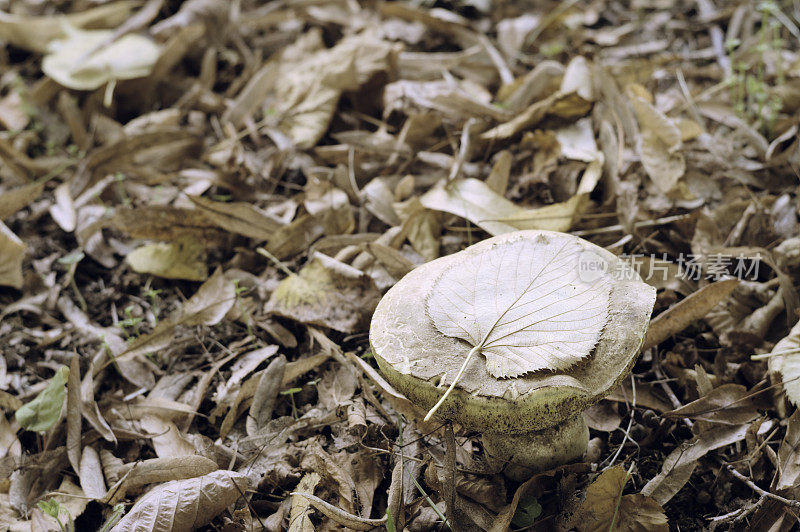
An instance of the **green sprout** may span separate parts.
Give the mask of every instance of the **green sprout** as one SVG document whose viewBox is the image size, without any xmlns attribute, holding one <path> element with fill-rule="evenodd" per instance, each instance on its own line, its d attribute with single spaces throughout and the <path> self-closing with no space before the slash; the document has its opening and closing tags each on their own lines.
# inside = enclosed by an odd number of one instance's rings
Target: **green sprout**
<svg viewBox="0 0 800 532">
<path fill-rule="evenodd" d="M 132 205 L 132 200 L 128 195 L 125 189 L 123 181 L 125 180 L 125 176 L 122 172 L 118 172 L 114 174 L 115 188 L 121 200 L 121 204 L 124 206 L 128 206 Z"/>
<path fill-rule="evenodd" d="M 294 394 L 301 392 L 302 388 L 294 387 L 280 392 L 280 395 L 289 396 L 291 402 L 292 410 L 292 415 L 294 419 L 298 419 L 298 413 L 295 402 L 294 398 Z"/>
<path fill-rule="evenodd" d="M 112 515 L 109 517 L 100 529 L 99 532 L 109 532 L 117 523 L 122 517 L 125 511 L 125 506 L 121 503 L 114 505 Z"/>
<path fill-rule="evenodd" d="M 85 312 L 87 312 L 88 308 L 87 304 L 78 287 L 75 281 L 74 275 L 78 265 L 85 255 L 82 251 L 77 250 L 58 259 L 57 262 L 68 267 L 67 274 L 69 280 L 69 284 L 81 309 Z"/>
<path fill-rule="evenodd" d="M 150 299 L 151 306 L 153 313 L 155 321 L 155 325 L 159 324 L 158 323 L 160 312 L 160 300 L 159 296 L 163 290 L 158 289 L 154 289 L 150 288 L 142 294 L 147 298 Z"/>
<path fill-rule="evenodd" d="M 54 498 L 49 500 L 43 500 L 38 502 L 37 505 L 43 513 L 52 517 L 56 520 L 62 532 L 75 532 L 75 524 L 67 509 L 56 500 Z M 66 514 L 67 519 L 63 523 L 60 517 L 62 513 Z"/>
<path fill-rule="evenodd" d="M 140 335 L 139 326 L 144 319 L 141 317 L 133 317 L 133 306 L 129 305 L 124 309 L 125 319 L 119 322 L 119 324 L 126 336 L 128 340 L 132 340 L 136 338 Z M 133 329 L 133 335 L 128 333 L 128 329 Z"/>
<path fill-rule="evenodd" d="M 234 279 L 234 288 L 236 300 L 235 304 L 240 314 L 240 319 L 243 319 L 245 323 L 248 335 L 252 336 L 256 333 L 253 328 L 253 320 L 250 313 L 244 304 L 241 294 L 245 293 L 249 290 L 245 287 L 239 287 L 239 279 Z"/>
<path fill-rule="evenodd" d="M 744 120 L 758 123 L 757 127 L 766 135 L 771 136 L 783 102 L 781 97 L 771 90 L 771 85 L 780 86 L 785 82 L 785 74 L 780 60 L 776 61 L 775 79 L 770 81 L 767 77 L 768 56 L 783 48 L 784 43 L 780 35 L 782 26 L 794 35 L 800 35 L 800 31 L 794 24 L 780 9 L 777 3 L 771 0 L 758 3 L 757 10 L 761 15 L 761 21 L 758 37 L 758 42 L 753 48 L 755 59 L 750 61 L 744 60 L 734 60 L 732 67 L 731 97 L 734 109 Z M 737 39 L 731 39 L 725 43 L 728 53 L 732 55 L 740 50 L 742 42 Z"/>
</svg>

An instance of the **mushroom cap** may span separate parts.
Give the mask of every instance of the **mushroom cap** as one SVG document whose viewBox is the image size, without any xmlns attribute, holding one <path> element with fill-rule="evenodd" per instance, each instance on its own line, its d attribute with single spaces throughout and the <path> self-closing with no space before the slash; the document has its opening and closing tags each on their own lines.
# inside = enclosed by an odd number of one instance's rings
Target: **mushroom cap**
<svg viewBox="0 0 800 532">
<path fill-rule="evenodd" d="M 547 245 L 577 244 L 609 266 L 602 274 L 610 276 L 609 310 L 608 318 L 593 352 L 582 362 L 565 370 L 541 370 L 506 379 L 495 378 L 488 372 L 483 355 L 473 357 L 453 391 L 436 413 L 439 417 L 456 422 L 469 429 L 487 433 L 516 434 L 546 429 L 581 411 L 603 397 L 627 375 L 637 356 L 647 329 L 655 300 L 655 289 L 641 280 L 640 276 L 624 261 L 602 248 L 573 235 L 549 231 L 528 230 L 504 234 L 485 240 L 462 251 L 427 263 L 414 269 L 391 288 L 377 306 L 370 326 L 370 343 L 381 371 L 389 382 L 421 408 L 430 409 L 444 393 L 446 387 L 437 385 L 445 374 L 449 386 L 472 346 L 464 340 L 446 336 L 437 330 L 427 312 L 426 299 L 438 278 L 469 255 L 491 252 L 493 247 L 523 239 L 531 239 Z"/>
</svg>

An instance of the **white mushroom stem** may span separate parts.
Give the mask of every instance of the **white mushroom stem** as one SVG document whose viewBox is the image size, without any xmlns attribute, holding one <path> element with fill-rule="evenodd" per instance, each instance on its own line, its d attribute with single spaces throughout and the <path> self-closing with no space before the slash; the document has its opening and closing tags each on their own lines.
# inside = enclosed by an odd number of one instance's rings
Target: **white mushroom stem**
<svg viewBox="0 0 800 532">
<path fill-rule="evenodd" d="M 543 430 L 519 434 L 484 433 L 481 437 L 487 456 L 496 463 L 507 477 L 520 481 L 530 478 L 533 473 L 548 470 L 559 465 L 581 458 L 586 451 L 589 438 L 589 431 L 582 414 L 582 412 L 565 419 L 557 425 Z"/>
<path fill-rule="evenodd" d="M 434 414 L 444 402 L 450 394 L 463 374 L 472 356 L 483 348 L 484 341 L 473 347 L 469 352 L 454 379 L 448 389 L 435 405 L 430 409 L 424 419 L 425 422 L 429 421 Z"/>
</svg>

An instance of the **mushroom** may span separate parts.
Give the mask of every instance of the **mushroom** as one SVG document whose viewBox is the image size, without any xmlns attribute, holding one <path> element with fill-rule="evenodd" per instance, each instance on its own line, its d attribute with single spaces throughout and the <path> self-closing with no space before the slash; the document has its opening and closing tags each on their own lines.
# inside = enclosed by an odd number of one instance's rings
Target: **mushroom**
<svg viewBox="0 0 800 532">
<path fill-rule="evenodd" d="M 490 459 L 504 466 L 505 475 L 518 480 L 583 456 L 588 444 L 588 429 L 581 412 L 602 398 L 628 374 L 641 347 L 655 300 L 655 291 L 624 261 L 602 248 L 572 235 L 548 231 L 530 230 L 499 235 L 414 269 L 389 290 L 377 307 L 370 326 L 370 342 L 381 372 L 391 384 L 421 408 L 430 409 L 427 419 L 433 414 L 481 434 L 485 452 Z"/>
</svg>

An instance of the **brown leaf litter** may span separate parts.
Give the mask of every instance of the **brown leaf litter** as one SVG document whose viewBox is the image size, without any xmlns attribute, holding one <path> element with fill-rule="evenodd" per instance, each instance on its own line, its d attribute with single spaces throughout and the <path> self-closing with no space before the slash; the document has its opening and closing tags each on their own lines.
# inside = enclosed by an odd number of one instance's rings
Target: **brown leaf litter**
<svg viewBox="0 0 800 532">
<path fill-rule="evenodd" d="M 655 0 L 515 3 L 501 0 L 422 2 L 130 2 L 0 0 L 0 314 L 0 530 L 96 529 L 110 519 L 114 530 L 295 530 L 508 530 L 790 529 L 798 525 L 800 356 L 797 352 L 800 255 L 796 170 L 799 166 L 800 20 L 790 3 L 729 0 L 676 3 Z M 522 229 L 569 231 L 624 257 L 658 292 L 653 322 L 631 377 L 586 413 L 592 441 L 583 459 L 516 483 L 497 474 L 474 433 L 434 421 L 385 381 L 373 362 L 367 337 L 372 313 L 384 292 L 415 267 L 492 236 Z M 62 408 L 40 433 L 26 430 L 14 414 L 69 368 Z"/>
</svg>

